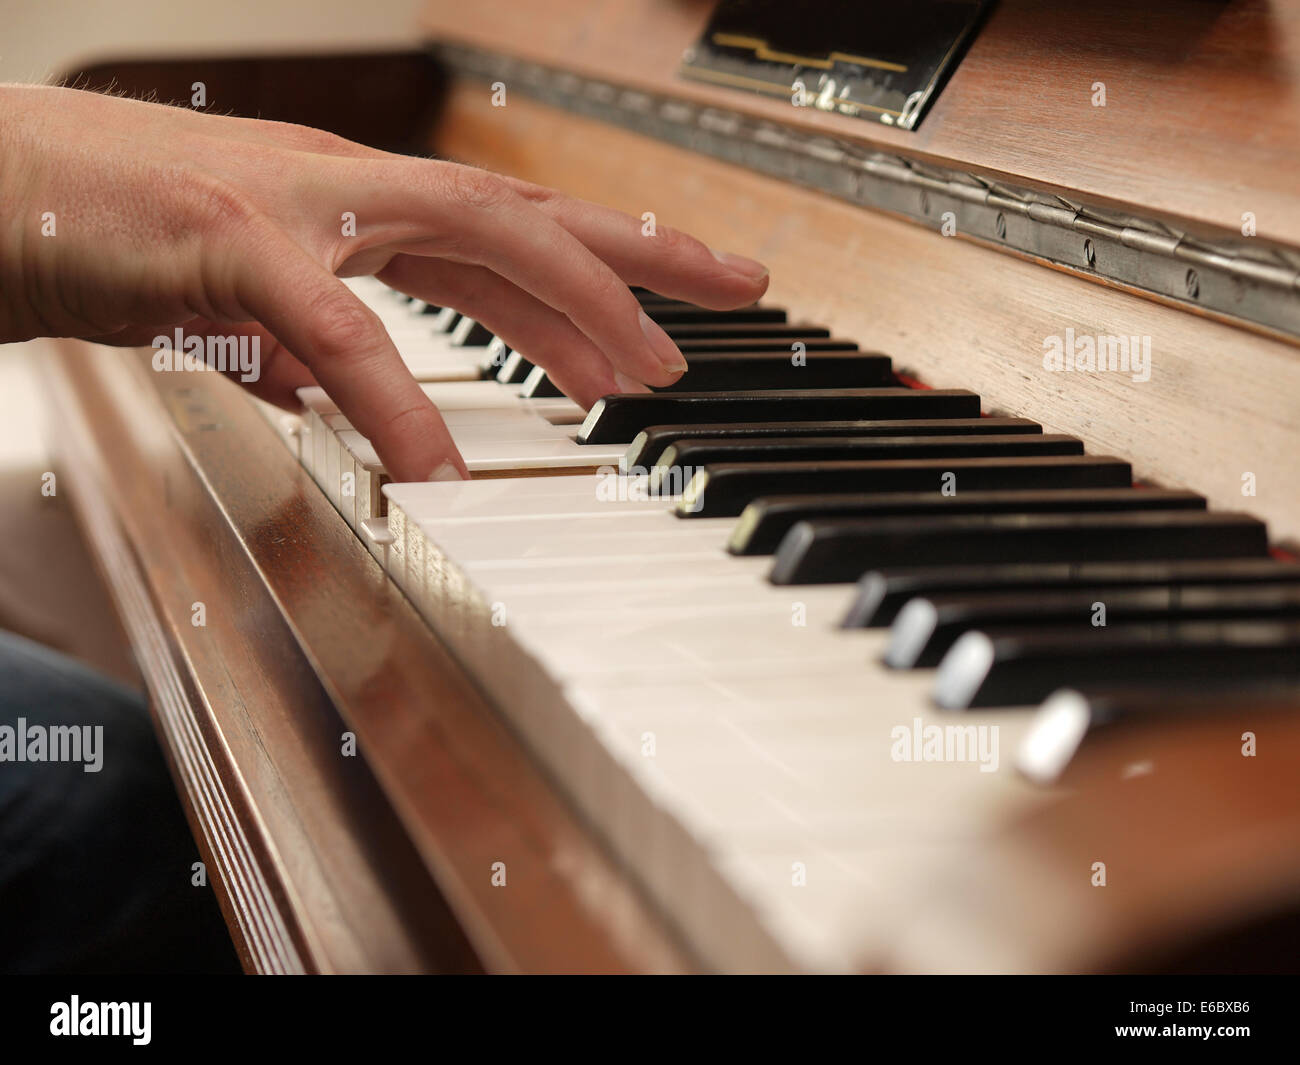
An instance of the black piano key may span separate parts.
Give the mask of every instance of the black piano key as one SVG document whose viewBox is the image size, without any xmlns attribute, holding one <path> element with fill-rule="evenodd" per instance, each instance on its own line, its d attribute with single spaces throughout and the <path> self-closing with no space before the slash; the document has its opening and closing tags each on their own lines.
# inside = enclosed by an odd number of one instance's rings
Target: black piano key
<svg viewBox="0 0 1300 1065">
<path fill-rule="evenodd" d="M 830 519 L 801 523 L 792 528 L 777 550 L 769 579 L 775 584 L 810 584 L 855 581 L 867 570 L 905 564 L 946 565 L 1010 562 L 1115 561 L 1150 559 L 1256 557 L 1268 554 L 1266 525 L 1246 514 L 1185 511 L 1142 511 L 1116 513 L 955 515 L 950 517 L 896 518 L 867 521 Z"/>
<path fill-rule="evenodd" d="M 782 308 L 754 306 L 722 311 L 705 308 L 683 303 L 661 303 L 643 305 L 646 315 L 663 327 L 679 324 L 694 324 L 710 322 L 725 323 L 783 323 L 787 321 L 787 312 Z"/>
<path fill-rule="evenodd" d="M 683 352 L 724 351 L 738 348 L 789 352 L 791 344 L 797 340 L 805 345 L 805 351 L 830 350 L 857 351 L 855 342 L 831 338 L 828 330 L 820 327 L 765 323 L 698 323 L 666 326 L 664 331 L 676 341 Z M 504 384 L 523 384 L 534 364 L 516 352 L 508 364 L 484 364 L 484 373 Z"/>
<path fill-rule="evenodd" d="M 648 468 L 656 463 L 666 447 L 680 439 L 746 439 L 789 436 L 916 436 L 986 434 L 1041 433 L 1041 425 L 1026 419 L 1014 418 L 910 419 L 874 421 L 785 422 L 651 426 L 636 435 L 623 460 L 626 466 Z"/>
<path fill-rule="evenodd" d="M 1300 584 L 1278 585 L 1220 585 L 1180 588 L 1171 586 L 1138 588 L 1103 586 L 1076 592 L 955 594 L 914 598 L 902 608 L 894 623 L 884 662 L 895 669 L 934 667 L 960 636 L 969 630 L 1007 627 L 1087 629 L 1094 626 L 1100 604 L 1105 609 L 1104 626 L 1166 621 L 1257 620 L 1300 620 Z"/>
<path fill-rule="evenodd" d="M 463 317 L 460 313 L 449 307 L 443 307 L 434 315 L 429 323 L 431 335 L 447 335 L 452 332 Z"/>
<path fill-rule="evenodd" d="M 1233 621 L 1130 625 L 1091 629 L 1087 633 L 1014 629 L 966 632 L 947 652 L 935 676 L 934 700 L 942 708 L 956 710 L 993 706 L 1016 706 L 1038 703 L 1057 688 L 1102 685 L 1156 687 L 1204 679 L 1213 683 L 1227 677 L 1248 678 L 1251 684 L 1292 682 L 1300 678 L 1300 622 Z"/>
<path fill-rule="evenodd" d="M 723 321 L 708 322 L 670 323 L 661 327 L 672 338 L 680 342 L 689 342 L 694 340 L 751 338 L 771 340 L 784 340 L 787 346 L 797 341 L 825 340 L 831 338 L 830 330 L 824 327 L 800 323 L 778 322 L 745 322 Z"/>
<path fill-rule="evenodd" d="M 476 321 L 462 316 L 450 331 L 452 346 L 461 347 L 487 347 L 495 336 L 490 330 Z"/>
<path fill-rule="evenodd" d="M 904 603 L 917 596 L 937 594 L 1025 591 L 1040 592 L 1068 591 L 1102 585 L 1133 587 L 1160 585 L 1178 586 L 1300 582 L 1300 565 L 1267 558 L 1243 558 L 1239 559 L 1120 562 L 1076 562 L 912 568 L 869 572 L 860 578 L 853 602 L 842 624 L 844 628 L 877 627 L 891 624 Z"/>
<path fill-rule="evenodd" d="M 942 492 L 946 484 L 953 484 L 954 496 L 964 491 L 1023 490 L 1059 487 L 1082 488 L 1124 487 L 1131 483 L 1131 465 L 1116 458 L 1089 456 L 965 458 L 862 461 L 857 462 L 717 464 L 696 472 L 684 489 L 675 513 L 682 517 L 737 517 L 753 500 L 770 495 L 905 492 Z"/>
<path fill-rule="evenodd" d="M 1014 757 L 1017 769 L 1037 783 L 1047 785 L 1058 783 L 1086 736 L 1096 728 L 1144 723 L 1156 719 L 1180 721 L 1197 718 L 1218 719 L 1239 738 L 1244 720 L 1259 728 L 1260 720 L 1300 712 L 1300 678 L 1258 682 L 1251 678 L 1231 677 L 1201 678 L 1185 681 L 1176 679 L 1160 686 L 1119 688 L 1111 686 L 1058 689 L 1046 698 L 1038 710 Z"/>
<path fill-rule="evenodd" d="M 895 459 L 911 458 L 1044 455 L 1082 455 L 1084 449 L 1081 441 L 1074 437 L 1051 434 L 1019 434 L 999 435 L 973 434 L 968 436 L 810 437 L 780 437 L 737 440 L 684 438 L 669 446 L 661 456 L 657 466 L 698 468 L 708 464 Z"/>
<path fill-rule="evenodd" d="M 509 360 L 511 352 L 507 345 L 497 336 L 493 336 L 484 349 L 479 365 L 480 375 L 483 379 L 496 379 L 503 368 Z"/>
<path fill-rule="evenodd" d="M 885 387 L 895 384 L 890 357 L 853 350 L 833 351 L 809 351 L 801 364 L 794 364 L 786 347 L 773 351 L 688 351 L 688 370 L 672 384 L 655 388 L 656 392 L 710 392 L 745 390 L 822 390 L 842 388 Z M 542 369 L 535 367 L 523 382 L 520 394 L 525 398 L 557 397 L 563 394 Z M 746 339 L 742 345 L 755 343 Z"/>
<path fill-rule="evenodd" d="M 976 418 L 979 413 L 979 395 L 963 390 L 928 390 L 901 388 L 769 391 L 757 390 L 729 393 L 646 393 L 610 395 L 597 400 L 589 412 L 577 437 L 579 443 L 603 444 L 628 442 L 650 425 L 889 419 L 894 418 Z"/>
<path fill-rule="evenodd" d="M 799 364 L 794 363 L 788 351 L 694 352 L 688 355 L 688 370 L 675 382 L 657 390 L 686 392 L 771 389 L 778 390 L 883 387 L 896 385 L 889 356 L 857 351 L 809 350 Z"/>
<path fill-rule="evenodd" d="M 542 367 L 534 366 L 523 380 L 519 393 L 522 398 L 536 399 L 560 397 L 564 393 L 553 383 Z"/>
<path fill-rule="evenodd" d="M 759 498 L 745 508 L 729 540 L 728 551 L 738 555 L 760 555 L 774 552 L 789 529 L 800 521 L 828 518 L 872 518 L 952 514 L 1076 512 L 1156 509 L 1205 510 L 1206 498 L 1191 492 L 1175 490 L 1147 490 L 1128 487 L 1090 490 L 1058 489 L 1004 492 L 966 492 L 947 497 L 934 493 L 853 494 L 814 496 L 787 496 Z"/>
<path fill-rule="evenodd" d="M 502 384 L 522 384 L 534 368 L 534 364 L 529 361 L 517 351 L 511 351 L 506 359 L 494 375 L 496 380 Z"/>
<path fill-rule="evenodd" d="M 795 351 L 791 349 L 794 341 L 784 337 L 743 336 L 739 337 L 675 337 L 671 327 L 666 331 L 674 339 L 679 349 L 687 358 L 689 362 L 693 362 L 697 354 L 714 352 L 739 354 L 768 353 L 793 365 Z M 805 337 L 798 340 L 803 346 L 803 354 L 809 355 L 814 352 L 859 352 L 859 345 L 854 341 L 829 336 L 825 337 Z M 877 352 L 862 353 L 884 360 L 890 358 Z"/>
</svg>

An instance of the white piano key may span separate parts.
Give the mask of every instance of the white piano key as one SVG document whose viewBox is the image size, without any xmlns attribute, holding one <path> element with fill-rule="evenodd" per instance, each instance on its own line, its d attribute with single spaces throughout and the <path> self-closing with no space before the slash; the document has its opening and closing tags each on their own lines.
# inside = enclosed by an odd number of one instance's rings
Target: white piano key
<svg viewBox="0 0 1300 1065">
<path fill-rule="evenodd" d="M 921 891 L 955 851 L 1042 799 L 1012 769 L 1014 750 L 1030 721 L 1012 710 L 953 717 L 932 708 L 930 671 L 896 672 L 878 666 L 884 634 L 837 628 L 853 594 L 851 586 L 773 587 L 764 580 L 771 559 L 731 557 L 723 549 L 733 520 L 677 520 L 667 499 L 622 498 L 631 482 L 586 474 L 383 486 L 390 520 L 381 524 L 353 514 L 371 549 L 661 906 L 670 910 L 710 964 L 734 970 L 842 969 L 875 964 L 893 947 L 899 922 L 918 919 Z M 474 469 L 556 469 L 581 451 L 571 435 L 581 410 L 567 400 L 525 401 L 493 380 L 442 381 L 424 385 Z M 996 729 L 999 759 L 996 771 L 983 772 L 977 757 L 948 762 L 898 756 L 935 725 Z M 337 411 L 322 394 L 306 399 L 304 465 L 330 453 L 309 439 L 316 422 L 325 433 Z M 366 442 L 336 419 L 338 463 L 360 470 Z M 412 313 L 377 287 L 360 283 L 366 299 L 386 303 L 396 323 Z M 436 372 L 455 372 L 449 347 L 419 353 Z M 615 467 L 624 447 L 586 451 Z M 794 883 L 795 862 L 803 865 L 804 883 Z"/>
</svg>

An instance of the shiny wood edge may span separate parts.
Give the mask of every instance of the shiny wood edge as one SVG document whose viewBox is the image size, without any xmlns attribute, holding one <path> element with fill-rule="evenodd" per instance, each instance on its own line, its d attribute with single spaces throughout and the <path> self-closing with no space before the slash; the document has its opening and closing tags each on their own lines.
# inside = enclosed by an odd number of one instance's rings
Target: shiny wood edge
<svg viewBox="0 0 1300 1065">
<path fill-rule="evenodd" d="M 950 876 L 936 875 L 918 904 L 930 919 L 909 925 L 885 963 L 895 972 L 1047 972 L 1256 971 L 1255 957 L 1281 954 L 1270 941 L 1280 927 L 1292 938 L 1300 924 L 1300 802 L 1295 771 L 1300 761 L 1300 725 L 1293 700 L 1238 713 L 1226 704 L 1222 712 L 1105 728 L 1087 738 L 1061 783 L 1062 798 L 951 857 Z M 1243 733 L 1256 735 L 1256 755 L 1243 757 Z M 1094 862 L 1105 863 L 1105 886 L 1094 885 Z M 1292 952 L 1289 970 L 1300 964 Z"/>
<path fill-rule="evenodd" d="M 212 373 L 154 374 L 143 355 L 65 341 L 46 360 L 71 490 L 139 647 L 165 743 L 245 967 L 253 971 L 684 971 L 693 964 L 579 822 L 243 394 Z M 342 730 L 352 729 L 365 760 L 340 757 Z M 191 603 L 207 603 L 207 629 L 191 627 Z M 505 862 L 506 887 L 491 886 L 494 862 Z"/>
<path fill-rule="evenodd" d="M 826 133 L 848 140 L 1106 206 L 1162 215 L 1206 236 L 1241 234 L 1243 211 L 1255 214 L 1260 237 L 1300 247 L 1300 207 L 1293 178 L 1300 150 L 1300 117 L 1295 104 L 1300 74 L 1300 5 L 1292 4 L 1190 4 L 1175 0 L 1140 5 L 1110 0 L 1085 5 L 1043 4 L 1033 0 L 999 0 L 963 61 L 917 130 L 909 132 L 760 96 L 680 78 L 677 72 L 683 51 L 701 37 L 715 0 L 550 0 L 546 4 L 520 5 L 509 0 L 426 0 L 420 24 L 433 39 L 457 42 Z M 1108 86 L 1107 107 L 1091 106 L 1092 84 L 1099 80 Z"/>
<path fill-rule="evenodd" d="M 969 388 L 984 395 L 986 411 L 1041 420 L 1047 432 L 1077 434 L 1093 452 L 1131 459 L 1138 476 L 1158 485 L 1195 489 L 1223 509 L 1249 511 L 1269 521 L 1274 539 L 1300 542 L 1300 428 L 1294 416 L 1300 396 L 1300 351 L 1290 344 L 1166 306 L 1111 286 L 1081 283 L 1077 277 L 853 205 L 515 95 L 506 108 L 495 108 L 476 82 L 455 82 L 431 146 L 439 152 L 622 209 L 637 217 L 654 210 L 658 224 L 688 230 L 713 246 L 758 257 L 772 268 L 768 301 L 895 358 L 895 365 L 936 388 Z M 1045 336 L 1075 333 L 1151 336 L 1152 380 L 1137 384 L 1121 374 L 1047 373 L 1042 366 Z M 1256 474 L 1257 496 L 1242 497 L 1242 473 Z"/>
</svg>

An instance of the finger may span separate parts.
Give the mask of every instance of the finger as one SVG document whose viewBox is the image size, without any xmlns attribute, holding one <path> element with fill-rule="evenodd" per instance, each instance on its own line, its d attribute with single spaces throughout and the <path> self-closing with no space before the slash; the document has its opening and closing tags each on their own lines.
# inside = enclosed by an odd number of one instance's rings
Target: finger
<svg viewBox="0 0 1300 1065">
<path fill-rule="evenodd" d="M 484 325 L 511 347 L 545 369 L 559 389 L 587 409 L 600 397 L 621 390 L 615 380 L 613 367 L 598 348 L 564 316 L 486 268 L 425 257 L 397 255 L 377 277 L 387 285 L 427 302 L 453 307 Z"/>
<path fill-rule="evenodd" d="M 681 353 L 659 326 L 650 320 L 619 276 L 579 240 L 513 191 L 497 175 L 434 161 L 387 162 L 355 160 L 348 163 L 357 177 L 351 193 L 375 221 L 383 243 L 406 245 L 400 249 L 416 254 L 437 255 L 485 266 L 564 315 L 603 352 L 616 369 L 635 380 L 654 385 L 670 385 L 687 367 Z"/>
<path fill-rule="evenodd" d="M 291 411 L 299 409 L 296 390 L 318 384 L 311 372 L 268 332 L 255 324 L 242 324 L 235 327 L 201 318 L 195 318 L 178 325 L 134 326 L 105 335 L 89 338 L 92 342 L 124 347 L 161 347 L 164 340 L 170 348 L 176 349 L 176 330 L 180 331 L 182 337 L 219 338 L 224 344 L 211 358 L 207 357 L 208 344 L 199 360 L 237 381 L 260 399 Z M 231 359 L 230 352 L 247 352 L 243 359 Z"/>
<path fill-rule="evenodd" d="M 769 281 L 767 268 L 755 260 L 709 249 L 703 242 L 678 230 L 641 220 L 614 209 L 569 197 L 549 188 L 507 178 L 506 184 L 584 243 L 630 285 L 642 285 L 658 293 L 716 309 L 727 309 L 754 303 L 766 290 Z"/>
<path fill-rule="evenodd" d="M 445 479 L 454 474 L 466 479 L 469 474 L 440 414 L 406 368 L 377 316 L 364 305 L 346 286 L 277 231 L 267 236 L 257 254 L 244 257 L 232 289 L 238 302 L 310 370 L 358 431 L 372 442 L 393 479 L 403 481 Z"/>
<path fill-rule="evenodd" d="M 210 325 L 209 335 L 218 335 L 228 340 L 246 338 L 252 356 L 250 365 L 231 366 L 223 370 L 225 375 L 237 381 L 258 398 L 289 411 L 297 411 L 302 407 L 297 398 L 297 391 L 301 388 L 315 386 L 318 382 L 310 370 L 267 330 L 256 325 L 244 326 L 233 334 L 218 325 Z"/>
</svg>

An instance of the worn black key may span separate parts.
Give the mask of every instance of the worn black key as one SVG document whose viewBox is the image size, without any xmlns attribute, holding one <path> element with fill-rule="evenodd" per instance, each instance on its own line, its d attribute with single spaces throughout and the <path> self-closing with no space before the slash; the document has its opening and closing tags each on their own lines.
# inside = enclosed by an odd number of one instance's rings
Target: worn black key
<svg viewBox="0 0 1300 1065">
<path fill-rule="evenodd" d="M 730 393 L 645 393 L 612 395 L 601 398 L 591 408 L 577 438 L 579 443 L 629 443 L 638 433 L 650 425 L 890 419 L 895 418 L 973 418 L 979 416 L 979 395 L 963 390 L 928 390 L 901 388 L 769 391 L 752 390 Z"/>
<path fill-rule="evenodd" d="M 675 513 L 682 517 L 712 517 L 735 516 L 756 499 L 772 495 L 904 492 L 945 492 L 1040 489 L 1054 487 L 1094 488 L 1126 486 L 1131 483 L 1131 466 L 1115 457 L 1078 456 L 1013 457 L 781 463 L 719 464 L 703 468 L 686 484 Z"/>
<path fill-rule="evenodd" d="M 487 347 L 495 336 L 492 332 L 478 322 L 462 315 L 449 332 L 451 345 L 458 347 Z"/>
<path fill-rule="evenodd" d="M 1077 456 L 1083 454 L 1083 443 L 1074 437 L 1038 434 L 1014 434 L 1005 436 L 985 435 L 902 438 L 895 437 L 771 438 L 742 441 L 682 439 L 665 450 L 649 475 L 651 491 L 664 492 L 663 482 L 684 487 L 699 470 L 715 466 L 800 463 L 809 464 L 848 461 L 877 461 L 990 457 Z"/>
<path fill-rule="evenodd" d="M 1013 418 L 909 419 L 874 421 L 787 422 L 651 426 L 637 434 L 624 457 L 625 466 L 648 468 L 656 463 L 666 447 L 680 439 L 750 439 L 770 437 L 847 436 L 910 436 L 1041 433 L 1042 426 L 1027 419 Z"/>
<path fill-rule="evenodd" d="M 920 566 L 1009 562 L 1113 561 L 1149 559 L 1256 557 L 1268 554 L 1266 524 L 1246 514 L 1190 511 L 1142 511 L 1118 513 L 958 515 L 948 517 L 894 518 L 869 521 L 831 519 L 800 523 L 790 530 L 776 552 L 769 579 L 775 584 L 808 584 L 856 581 L 866 570 L 909 564 Z"/>
<path fill-rule="evenodd" d="M 522 384 L 533 370 L 534 365 L 517 351 L 511 351 L 493 375 L 498 382 L 504 384 Z"/>
<path fill-rule="evenodd" d="M 464 317 L 460 313 L 449 307 L 441 307 L 432 317 L 428 324 L 432 335 L 448 335 Z"/>
<path fill-rule="evenodd" d="M 1233 621 L 1113 626 L 1086 632 L 1013 629 L 967 632 L 952 646 L 935 675 L 934 700 L 943 708 L 957 710 L 993 706 L 1015 706 L 1038 703 L 1057 688 L 1104 685 L 1128 685 L 1152 687 L 1237 676 L 1255 683 L 1290 682 L 1300 678 L 1300 622 Z"/>
<path fill-rule="evenodd" d="M 968 436 L 814 437 L 778 437 L 737 440 L 684 438 L 669 446 L 655 466 L 698 468 L 708 464 L 895 459 L 913 458 L 1046 455 L 1083 455 L 1083 444 L 1078 438 L 1053 434 L 1020 434 L 998 435 L 973 434 Z"/>
<path fill-rule="evenodd" d="M 1178 722 L 1196 718 L 1214 718 L 1240 735 L 1243 722 L 1257 729 L 1262 721 L 1293 716 L 1300 711 L 1300 678 L 1260 682 L 1253 678 L 1223 677 L 1173 681 L 1153 687 L 1059 689 L 1049 695 L 1038 710 L 1015 755 L 1016 768 L 1037 783 L 1046 785 L 1058 782 L 1087 734 L 1097 727 L 1138 724 L 1156 719 Z"/>
<path fill-rule="evenodd" d="M 856 388 L 897 386 L 889 356 L 852 350 L 814 350 L 810 348 L 798 363 L 793 362 L 788 350 L 758 351 L 698 351 L 689 353 L 687 370 L 677 381 L 656 390 L 685 392 L 770 389 L 774 390 Z"/>
<path fill-rule="evenodd" d="M 665 326 L 665 332 L 676 341 L 683 352 L 726 351 L 741 348 L 747 350 L 780 351 L 789 354 L 794 341 L 802 342 L 805 351 L 857 351 L 857 344 L 851 341 L 831 338 L 828 330 L 821 327 L 766 323 L 700 323 Z M 499 360 L 484 369 L 486 375 L 494 377 L 502 384 L 523 384 L 535 365 L 515 351 L 508 361 Z M 561 394 L 549 380 L 544 386 L 539 384 L 532 387 L 546 390 L 545 395 Z"/>
<path fill-rule="evenodd" d="M 541 367 L 534 366 L 528 373 L 522 383 L 519 394 L 523 398 L 535 399 L 560 397 L 564 394 L 554 383 Z"/>
<path fill-rule="evenodd" d="M 721 321 L 707 322 L 670 323 L 661 327 L 669 336 L 679 342 L 714 339 L 720 340 L 750 338 L 778 341 L 784 341 L 787 347 L 797 341 L 825 340 L 831 338 L 830 330 L 824 327 L 806 324 L 783 322 L 747 322 Z M 852 343 L 845 341 L 836 341 L 836 343 Z"/>
<path fill-rule="evenodd" d="M 725 323 L 783 323 L 787 321 L 787 312 L 781 308 L 753 306 L 721 311 L 705 308 L 683 303 L 659 303 L 643 305 L 646 315 L 661 326 L 712 322 Z"/>
<path fill-rule="evenodd" d="M 915 596 L 1006 591 L 1048 592 L 1067 591 L 1103 585 L 1134 587 L 1174 585 L 1285 583 L 1300 582 L 1300 565 L 1267 558 L 1244 558 L 1238 559 L 1117 562 L 1074 562 L 997 565 L 970 565 L 871 571 L 860 577 L 854 601 L 841 625 L 850 628 L 890 625 L 903 605 Z"/>
<path fill-rule="evenodd" d="M 644 290 L 632 289 L 643 309 L 652 306 L 689 307 L 694 308 L 700 306 L 683 300 L 654 293 Z"/>
<path fill-rule="evenodd" d="M 792 348 L 793 340 L 781 337 L 776 338 L 745 336 L 741 337 L 700 337 L 675 339 L 678 347 L 687 358 L 692 367 L 697 355 L 704 353 L 732 353 L 736 354 L 769 353 L 774 357 L 783 358 L 787 363 L 794 364 L 796 352 Z M 816 352 L 859 352 L 859 345 L 855 342 L 841 337 L 803 337 L 796 342 L 803 345 L 801 356 Z M 882 359 L 889 357 L 877 352 L 862 353 Z M 672 336 L 672 326 L 667 330 Z"/>
<path fill-rule="evenodd" d="M 947 497 L 935 492 L 804 496 L 799 495 L 759 498 L 746 507 L 731 535 L 727 550 L 736 555 L 760 555 L 774 552 L 789 529 L 800 521 L 828 518 L 852 518 L 861 519 L 952 514 L 1076 512 L 1130 510 L 1205 510 L 1206 499 L 1192 492 L 1173 490 L 1147 490 L 1128 487 L 1105 489 L 1049 489 L 1037 491 L 967 492 Z"/>
<path fill-rule="evenodd" d="M 501 338 L 494 335 L 484 349 L 479 364 L 480 376 L 484 379 L 495 379 L 509 359 L 511 353 L 509 348 Z"/>
<path fill-rule="evenodd" d="M 702 341 L 695 344 L 683 342 L 681 348 L 688 358 L 688 370 L 672 384 L 655 387 L 655 391 L 707 392 L 766 389 L 777 390 L 882 387 L 896 385 L 889 356 L 857 351 L 855 343 L 831 340 L 809 340 L 807 350 L 798 364 L 793 361 L 788 347 L 781 342 L 770 344 L 762 340 L 746 339 L 737 341 Z M 563 394 L 541 367 L 533 367 L 523 382 L 520 394 L 525 398 L 550 398 Z"/>
<path fill-rule="evenodd" d="M 895 669 L 935 667 L 955 641 L 967 631 L 1002 627 L 1083 628 L 1165 621 L 1255 620 L 1300 620 L 1300 584 L 1280 585 L 1216 585 L 1178 588 L 1169 586 L 1140 588 L 1101 586 L 1088 590 L 1036 594 L 1016 593 L 953 594 L 915 598 L 905 605 L 894 622 L 884 662 Z"/>
<path fill-rule="evenodd" d="M 890 357 L 855 351 L 810 351 L 799 365 L 792 363 L 789 352 L 783 350 L 772 352 L 697 352 L 689 355 L 689 369 L 671 385 L 655 387 L 657 392 L 715 392 L 745 390 L 821 390 L 845 388 L 887 387 L 895 384 Z M 542 369 L 536 366 L 522 385 L 521 395 L 526 398 L 542 398 L 561 394 Z"/>
</svg>

